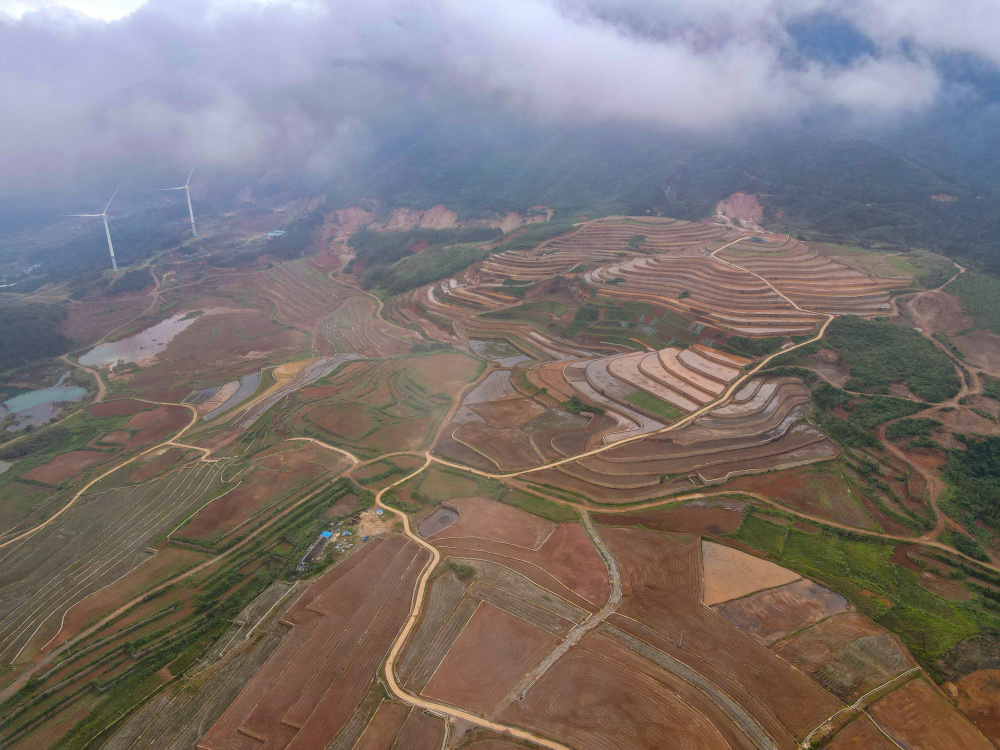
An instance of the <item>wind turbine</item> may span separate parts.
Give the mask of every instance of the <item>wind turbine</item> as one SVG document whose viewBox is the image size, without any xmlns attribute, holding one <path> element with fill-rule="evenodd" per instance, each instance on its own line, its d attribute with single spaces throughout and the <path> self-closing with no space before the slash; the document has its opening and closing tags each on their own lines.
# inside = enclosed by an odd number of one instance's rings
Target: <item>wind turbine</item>
<svg viewBox="0 0 1000 750">
<path fill-rule="evenodd" d="M 98 214 L 84 214 L 70 215 L 76 217 L 102 217 L 106 233 L 110 255 L 114 272 L 118 271 L 115 255 L 108 222 L 107 211 L 121 186 L 121 183 L 116 189 L 102 213 Z"/>
<path fill-rule="evenodd" d="M 190 222 L 193 236 L 197 237 L 195 222 L 189 188 L 189 183 L 193 172 L 194 166 L 192 169 L 184 185 L 177 187 L 162 189 L 163 191 L 180 190 L 184 190 L 186 196 L 189 209 Z"/>
</svg>

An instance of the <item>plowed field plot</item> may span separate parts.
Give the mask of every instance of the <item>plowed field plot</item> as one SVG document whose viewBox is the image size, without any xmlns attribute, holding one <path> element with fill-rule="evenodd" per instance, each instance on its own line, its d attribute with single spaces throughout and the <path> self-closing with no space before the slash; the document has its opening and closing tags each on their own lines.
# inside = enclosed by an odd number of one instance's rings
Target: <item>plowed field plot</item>
<svg viewBox="0 0 1000 750">
<path fill-rule="evenodd" d="M 855 720 L 839 731 L 836 735 L 825 747 L 835 750 L 898 750 L 898 745 L 883 734 L 871 721 L 866 715 Z"/>
<path fill-rule="evenodd" d="M 560 659 L 531 687 L 523 701 L 512 704 L 499 718 L 558 739 L 579 750 L 609 750 L 616 748 L 635 750 L 658 750 L 665 748 L 751 748 L 750 742 L 739 740 L 739 732 L 705 701 L 704 696 L 649 662 L 644 663 L 626 648 L 592 632 Z"/>
<path fill-rule="evenodd" d="M 69 607 L 139 565 L 148 556 L 142 551 L 147 544 L 205 502 L 219 486 L 222 468 L 216 465 L 201 464 L 176 471 L 152 482 L 85 495 L 54 523 L 0 551 L 0 660 L 9 661 L 28 658 L 56 632 L 62 615 Z"/>
<path fill-rule="evenodd" d="M 311 333 L 319 322 L 347 298 L 357 293 L 354 289 L 332 281 L 329 277 L 300 260 L 283 263 L 265 273 L 256 275 L 254 281 L 258 288 L 275 306 L 275 318 L 281 322 Z"/>
<path fill-rule="evenodd" d="M 764 645 L 769 645 L 789 634 L 832 615 L 846 612 L 851 607 L 843 597 L 807 579 L 800 580 L 716 605 L 714 609 L 732 623 Z"/>
<path fill-rule="evenodd" d="M 105 335 L 135 319 L 147 309 L 152 299 L 152 295 L 120 295 L 112 299 L 77 303 L 69 307 L 67 316 L 59 325 L 60 331 L 79 345 L 90 345 Z"/>
<path fill-rule="evenodd" d="M 634 526 L 656 531 L 679 533 L 690 533 L 714 535 L 730 534 L 736 531 L 742 518 L 745 505 L 741 501 L 721 500 L 696 501 L 658 508 L 616 514 L 592 512 L 592 517 L 595 523 L 610 526 Z"/>
<path fill-rule="evenodd" d="M 317 324 L 315 338 L 319 348 L 331 354 L 353 352 L 369 357 L 393 356 L 408 353 L 413 345 L 421 340 L 415 332 L 392 324 L 377 316 L 377 303 L 372 297 L 352 289 L 344 288 L 344 294 L 348 296 L 336 305 L 335 309 Z"/>
<path fill-rule="evenodd" d="M 86 469 L 111 458 L 111 454 L 97 451 L 77 450 L 61 454 L 47 463 L 39 466 L 25 473 L 23 477 L 27 479 L 53 485 L 59 484 L 76 476 Z"/>
<path fill-rule="evenodd" d="M 293 493 L 324 473 L 324 467 L 308 464 L 303 466 L 280 471 L 264 467 L 253 468 L 239 478 L 235 487 L 213 501 L 200 511 L 186 524 L 171 536 L 209 546 L 222 542 L 226 536 L 260 514 L 264 514 L 282 503 Z M 348 464 L 344 458 L 343 467 Z"/>
<path fill-rule="evenodd" d="M 696 537 L 669 535 L 631 529 L 600 527 L 599 532 L 620 565 L 624 597 L 618 612 L 610 617 L 607 623 L 667 654 L 692 669 L 734 701 L 780 747 L 799 740 L 842 705 L 834 697 L 714 611 L 701 605 L 701 541 Z"/>
<path fill-rule="evenodd" d="M 853 612 L 833 616 L 775 643 L 772 648 L 786 660 L 802 671 L 812 676 L 829 690 L 847 703 L 853 703 L 857 698 L 913 666 L 913 661 L 904 648 L 892 634 L 861 615 Z"/>
<path fill-rule="evenodd" d="M 193 390 L 234 380 L 257 371 L 270 359 L 283 357 L 308 347 L 308 340 L 300 331 L 272 323 L 260 311 L 243 309 L 231 312 L 221 312 L 201 316 L 175 338 L 167 349 L 158 355 L 155 362 L 141 370 L 128 384 L 129 392 L 138 393 L 153 400 L 179 402 Z"/>
<path fill-rule="evenodd" d="M 408 614 L 417 577 L 429 558 L 426 552 L 401 536 L 394 536 L 384 540 L 374 540 L 306 589 L 283 619 L 293 630 L 197 746 L 206 750 L 240 747 L 247 736 L 268 746 L 302 750 L 327 746 L 344 726 L 364 696 L 382 659 Z"/>
<path fill-rule="evenodd" d="M 958 748 L 973 750 L 987 750 L 994 746 L 938 692 L 922 679 L 916 679 L 877 702 L 869 710 L 869 714 L 882 730 L 898 745 L 904 747 L 935 749 Z"/>
<path fill-rule="evenodd" d="M 366 457 L 396 450 L 418 450 L 428 446 L 457 391 L 477 377 L 483 365 L 468 356 L 457 354 L 440 354 L 375 362 L 359 362 L 350 364 L 318 384 L 299 390 L 288 398 L 286 405 L 273 421 L 271 428 L 291 434 L 310 434 L 324 441 L 344 446 Z"/>
<path fill-rule="evenodd" d="M 391 701 L 384 701 L 379 707 L 357 742 L 353 746 L 353 750 L 440 750 L 445 734 L 444 722 L 439 718 L 425 714 L 422 710 Z"/>
<path fill-rule="evenodd" d="M 836 461 L 815 466 L 795 468 L 756 476 L 740 477 L 732 480 L 728 487 L 756 492 L 769 496 L 797 511 L 840 523 L 866 528 L 872 527 L 872 521 L 852 494 Z"/>
<path fill-rule="evenodd" d="M 796 580 L 801 577 L 794 572 L 770 562 L 726 546 L 710 542 L 702 542 L 702 549 L 704 573 L 704 603 L 709 606 L 741 597 L 759 590 L 783 585 Z"/>
<path fill-rule="evenodd" d="M 487 714 L 510 692 L 518 682 L 557 642 L 554 636 L 505 611 L 483 601 L 422 692 L 425 696 L 457 706 L 469 708 L 478 713 Z"/>
<path fill-rule="evenodd" d="M 564 524 L 557 526 L 517 509 L 509 508 L 495 501 L 476 498 L 462 507 L 462 501 L 453 501 L 462 511 L 458 521 L 432 538 L 433 543 L 447 556 L 488 560 L 508 566 L 562 596 L 573 594 L 596 606 L 602 606 L 610 592 L 606 566 L 580 524 Z"/>
</svg>

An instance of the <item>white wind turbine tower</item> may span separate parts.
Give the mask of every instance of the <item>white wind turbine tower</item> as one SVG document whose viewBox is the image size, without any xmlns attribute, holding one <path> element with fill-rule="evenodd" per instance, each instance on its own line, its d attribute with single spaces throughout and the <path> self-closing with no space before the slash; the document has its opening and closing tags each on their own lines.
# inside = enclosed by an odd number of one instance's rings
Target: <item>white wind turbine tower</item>
<svg viewBox="0 0 1000 750">
<path fill-rule="evenodd" d="M 186 196 L 189 209 L 190 222 L 193 236 L 197 237 L 195 222 L 189 188 L 189 183 L 193 172 L 194 166 L 192 169 L 184 185 L 177 187 L 162 189 L 163 191 L 178 190 L 184 190 Z"/>
<path fill-rule="evenodd" d="M 98 214 L 84 214 L 70 215 L 76 217 L 102 217 L 106 233 L 110 255 L 114 272 L 118 271 L 117 265 L 108 222 L 107 211 L 121 186 L 121 183 L 116 189 L 102 213 Z"/>
</svg>

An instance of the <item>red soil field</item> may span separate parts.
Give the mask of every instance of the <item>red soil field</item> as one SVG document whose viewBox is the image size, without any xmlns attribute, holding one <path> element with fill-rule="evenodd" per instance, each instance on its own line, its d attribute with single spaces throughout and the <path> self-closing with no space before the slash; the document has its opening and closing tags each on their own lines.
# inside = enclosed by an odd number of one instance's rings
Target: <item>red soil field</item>
<svg viewBox="0 0 1000 750">
<path fill-rule="evenodd" d="M 822 681 L 824 677 L 836 679 L 840 686 L 831 685 L 843 700 L 852 702 L 865 693 L 913 666 L 914 662 L 896 637 L 872 621 L 857 613 L 847 612 L 824 620 L 775 644 L 773 650 L 801 671 Z M 849 657 L 844 666 L 837 666 L 839 652 L 859 639 L 865 639 L 862 643 L 873 644 L 876 640 L 884 655 L 876 662 L 870 655 L 868 664 L 859 664 Z M 869 646 L 868 653 L 878 653 Z"/>
<path fill-rule="evenodd" d="M 745 504 L 737 501 L 695 501 L 697 502 L 620 514 L 603 514 L 596 511 L 591 512 L 595 523 L 608 526 L 638 526 L 655 531 L 717 535 L 733 533 L 737 530 L 741 521 Z"/>
<path fill-rule="evenodd" d="M 96 451 L 76 450 L 61 454 L 47 463 L 34 468 L 23 475 L 24 478 L 49 484 L 58 484 L 75 476 L 87 468 L 97 464 L 109 458 L 111 454 Z"/>
<path fill-rule="evenodd" d="M 92 594 L 72 607 L 66 615 L 61 629 L 47 649 L 56 647 L 72 636 L 90 622 L 111 611 L 162 581 L 174 576 L 204 560 L 207 554 L 198 551 L 168 546 L 110 585 Z"/>
<path fill-rule="evenodd" d="M 391 750 L 439 750 L 443 746 L 445 735 L 445 724 L 443 720 L 434 716 L 427 715 L 421 710 L 414 708 L 404 723 Z"/>
<path fill-rule="evenodd" d="M 989 750 L 994 747 L 976 728 L 923 679 L 916 679 L 870 706 L 869 713 L 878 725 L 901 746 L 917 748 L 961 748 L 965 750 Z"/>
<path fill-rule="evenodd" d="M 566 743 L 579 750 L 659 750 L 667 748 L 732 748 L 726 736 L 701 712 L 682 699 L 672 688 L 636 671 L 621 661 L 629 656 L 626 648 L 605 638 L 596 639 L 590 633 L 584 640 L 555 663 L 531 688 L 523 701 L 514 703 L 500 715 L 501 720 L 523 726 Z"/>
<path fill-rule="evenodd" d="M 530 399 L 524 398 L 519 398 L 500 401 L 485 402 L 473 405 L 469 408 L 495 427 L 503 428 L 518 426 L 534 419 L 545 412 L 545 408 Z"/>
<path fill-rule="evenodd" d="M 186 409 L 173 407 L 162 420 L 139 430 L 133 436 L 129 443 L 129 447 L 137 447 L 149 444 L 154 444 L 169 439 L 190 423 L 191 413 Z"/>
<path fill-rule="evenodd" d="M 1000 705 L 997 700 L 997 695 L 1000 690 L 1000 670 L 978 670 L 962 677 L 956 684 L 958 692 L 958 707 L 993 743 L 1000 743 Z"/>
<path fill-rule="evenodd" d="M 556 528 L 555 524 L 532 514 L 488 498 L 478 497 L 452 499 L 448 502 L 459 510 L 459 518 L 454 524 L 434 536 L 435 542 L 454 537 L 478 537 L 536 550 Z"/>
<path fill-rule="evenodd" d="M 316 444 L 304 441 L 278 443 L 272 450 L 256 456 L 254 460 L 255 465 L 261 467 L 283 472 L 295 471 L 307 466 L 311 466 L 335 472 L 339 472 L 350 465 L 349 460 L 340 453 Z"/>
<path fill-rule="evenodd" d="M 448 556 L 486 559 L 496 561 L 522 573 L 540 585 L 566 598 L 566 592 L 553 587 L 552 579 L 594 606 L 602 606 L 610 594 L 607 568 L 580 524 L 563 524 L 557 528 L 538 550 L 473 538 L 435 539 L 435 544 Z M 444 530 L 441 534 L 448 534 L 455 526 Z M 526 569 L 535 568 L 535 574 Z"/>
<path fill-rule="evenodd" d="M 60 331 L 79 344 L 91 344 L 118 327 L 131 321 L 143 313 L 148 307 L 152 299 L 151 295 L 118 295 L 113 300 L 108 299 L 69 305 L 67 317 L 59 324 Z"/>
<path fill-rule="evenodd" d="M 898 750 L 898 746 L 883 735 L 875 725 L 866 716 L 861 716 L 839 731 L 832 740 L 825 747 L 831 750 Z"/>
<path fill-rule="evenodd" d="M 482 602 L 423 690 L 422 695 L 486 715 L 503 700 L 525 674 L 558 643 L 554 636 L 503 610 Z"/>
<path fill-rule="evenodd" d="M 126 444 L 132 436 L 129 432 L 122 430 L 117 430 L 101 436 L 97 442 L 108 444 Z"/>
<path fill-rule="evenodd" d="M 352 750 L 391 750 L 397 735 L 410 710 L 408 706 L 392 701 L 383 701 Z"/>
<path fill-rule="evenodd" d="M 132 483 L 141 483 L 167 470 L 175 464 L 180 462 L 187 457 L 194 457 L 197 453 L 178 448 L 171 447 L 164 450 L 151 458 L 136 462 L 137 467 L 127 475 L 126 481 Z"/>
<path fill-rule="evenodd" d="M 727 487 L 736 490 L 742 489 L 766 495 L 800 512 L 859 527 L 869 526 L 871 522 L 853 498 L 839 473 L 830 471 L 825 463 L 817 466 L 806 466 L 765 474 L 740 477 L 729 482 Z"/>
<path fill-rule="evenodd" d="M 93 405 L 89 407 L 89 412 L 93 417 L 100 418 L 126 415 L 150 409 L 150 404 L 127 398 L 108 401 Z"/>
<path fill-rule="evenodd" d="M 190 411 L 184 407 L 166 406 L 157 406 L 157 407 L 140 412 L 136 414 L 124 424 L 124 429 L 135 430 L 142 430 L 156 425 L 176 417 L 177 414 L 184 414 L 189 421 L 191 415 Z"/>
<path fill-rule="evenodd" d="M 842 705 L 833 696 L 712 610 L 701 605 L 701 542 L 698 536 L 668 535 L 632 529 L 601 527 L 599 532 L 618 561 L 623 581 L 623 603 L 608 622 L 691 666 L 742 706 L 775 741 L 795 742 Z M 679 648 L 677 635 L 683 634 L 683 648 Z"/>
<path fill-rule="evenodd" d="M 764 645 L 769 645 L 791 633 L 833 615 L 847 611 L 850 605 L 843 597 L 807 579 L 802 579 L 780 587 L 759 592 L 752 595 L 717 605 L 713 608 L 732 623 Z"/>
<path fill-rule="evenodd" d="M 401 536 L 370 542 L 303 592 L 281 620 L 292 627 L 292 631 L 197 746 L 205 750 L 240 747 L 245 744 L 241 736 L 251 737 L 271 748 L 301 750 L 326 747 L 346 723 L 367 690 L 380 663 L 409 612 L 415 581 L 429 558 L 426 551 Z"/>
<path fill-rule="evenodd" d="M 182 528 L 176 532 L 177 536 L 205 540 L 214 539 L 234 529 L 249 519 L 256 513 L 278 501 L 295 487 L 320 474 L 320 469 L 312 464 L 293 471 L 279 472 L 263 469 L 256 469 L 243 476 L 242 480 L 234 489 L 214 500 L 201 510 Z"/>
</svg>

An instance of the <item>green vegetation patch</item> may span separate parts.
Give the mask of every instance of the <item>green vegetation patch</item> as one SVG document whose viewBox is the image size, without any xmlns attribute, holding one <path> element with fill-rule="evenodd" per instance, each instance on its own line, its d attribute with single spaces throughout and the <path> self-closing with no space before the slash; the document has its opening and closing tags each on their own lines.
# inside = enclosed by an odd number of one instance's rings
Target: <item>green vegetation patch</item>
<svg viewBox="0 0 1000 750">
<path fill-rule="evenodd" d="M 887 438 L 891 440 L 899 440 L 907 437 L 920 436 L 928 436 L 935 430 L 941 427 L 941 423 L 937 420 L 926 418 L 905 418 L 897 421 L 887 427 L 886 434 Z"/>
<path fill-rule="evenodd" d="M 958 508 L 975 521 L 981 522 L 994 531 L 1000 532 L 1000 436 L 960 436 L 956 436 L 965 443 L 965 450 L 957 449 L 949 451 L 948 461 L 942 473 L 951 486 L 947 501 Z"/>
<path fill-rule="evenodd" d="M 579 333 L 585 328 L 598 320 L 600 316 L 600 308 L 594 305 L 588 303 L 577 310 L 572 321 L 567 327 L 564 332 L 564 337 L 571 338 Z"/>
<path fill-rule="evenodd" d="M 626 397 L 626 400 L 640 408 L 660 416 L 669 421 L 674 421 L 682 417 L 683 413 L 677 407 L 651 395 L 642 391 L 637 391 Z"/>
<path fill-rule="evenodd" d="M 111 283 L 107 290 L 107 294 L 111 295 L 115 295 L 129 292 L 140 291 L 154 284 L 154 280 L 148 267 L 143 267 L 128 271 Z"/>
<path fill-rule="evenodd" d="M 786 340 L 784 337 L 776 337 L 756 339 L 752 339 L 739 336 L 730 336 L 721 348 L 735 354 L 751 358 L 763 357 L 778 352 Z"/>
<path fill-rule="evenodd" d="M 459 245 L 437 249 L 429 249 L 417 254 L 404 257 L 390 267 L 379 276 L 378 286 L 385 288 L 387 295 L 396 295 L 429 283 L 452 276 L 486 257 L 486 253 L 475 246 Z"/>
<path fill-rule="evenodd" d="M 571 220 L 560 220 L 529 225 L 514 237 L 496 246 L 493 252 L 497 253 L 512 250 L 524 250 L 533 248 L 539 244 L 571 230 L 575 227 L 576 223 Z"/>
<path fill-rule="evenodd" d="M 992 277 L 974 273 L 964 273 L 945 287 L 945 291 L 958 297 L 961 301 L 963 309 L 974 319 L 976 328 L 990 331 L 1000 334 L 1000 286 L 1000 280 Z"/>
<path fill-rule="evenodd" d="M 957 643 L 984 628 L 1000 625 L 1000 617 L 979 598 L 963 603 L 949 601 L 920 586 L 918 574 L 894 563 L 892 557 L 896 543 L 845 530 L 825 528 L 818 534 L 800 531 L 791 526 L 792 516 L 780 512 L 750 506 L 740 529 L 732 536 L 737 540 L 767 554 L 774 561 L 818 582 L 844 596 L 864 614 L 898 634 L 925 667 L 932 667 L 935 659 Z M 772 516 L 777 523 L 765 520 L 762 516 Z"/>
<path fill-rule="evenodd" d="M 604 410 L 598 407 L 591 405 L 574 395 L 562 404 L 563 408 L 572 413 L 577 414 L 585 413 L 603 414 Z"/>
<path fill-rule="evenodd" d="M 58 326 L 66 314 L 64 309 L 55 305 L 43 303 L 26 303 L 17 302 L 0 304 L 0 372 L 5 371 L 42 358 L 58 356 L 70 350 L 72 342 L 58 330 Z"/>
<path fill-rule="evenodd" d="M 850 377 L 845 386 L 849 390 L 877 393 L 887 393 L 892 383 L 904 383 L 917 397 L 930 402 L 938 402 L 957 395 L 961 384 L 950 361 L 937 347 L 914 330 L 897 326 L 883 320 L 867 320 L 853 316 L 842 316 L 835 319 L 827 329 L 828 342 L 838 353 L 849 369 Z"/>
</svg>

